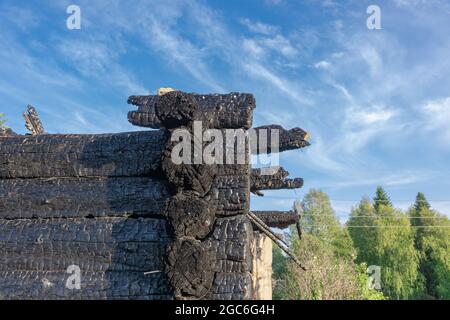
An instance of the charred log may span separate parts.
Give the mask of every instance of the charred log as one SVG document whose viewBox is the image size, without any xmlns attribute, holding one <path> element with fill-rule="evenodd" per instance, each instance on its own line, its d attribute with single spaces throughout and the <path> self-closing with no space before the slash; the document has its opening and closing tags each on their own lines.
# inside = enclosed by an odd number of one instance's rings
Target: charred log
<svg viewBox="0 0 450 320">
<path fill-rule="evenodd" d="M 20 135 L 12 136 L 0 136 L 0 178 L 50 178 L 54 177 L 133 176 L 146 176 L 155 175 L 155 171 L 159 167 L 166 137 L 164 132 L 158 131 L 142 131 L 129 133 L 90 135 L 52 135 L 24 136 Z"/>
<path fill-rule="evenodd" d="M 198 105 L 198 109 L 193 120 L 202 121 L 205 127 L 212 128 L 240 128 L 249 129 L 252 125 L 252 116 L 255 105 L 255 100 L 251 94 L 236 93 L 224 94 L 201 95 L 192 93 L 189 94 L 183 93 L 185 96 L 189 96 L 192 101 L 193 105 Z M 165 126 L 162 120 L 158 117 L 168 112 L 163 112 L 164 104 L 160 105 L 160 101 L 167 99 L 166 96 L 172 94 L 170 92 L 161 96 L 129 96 L 128 103 L 138 106 L 138 110 L 129 112 L 128 118 L 131 123 L 138 126 L 154 128 L 158 129 Z"/>
<path fill-rule="evenodd" d="M 0 218 L 16 219 L 31 218 L 85 217 L 118 216 L 148 216 L 159 215 L 163 217 L 166 202 L 170 195 L 169 184 L 165 181 L 147 177 L 120 177 L 110 178 L 101 177 L 97 178 L 61 178 L 39 179 L 0 179 L 0 194 L 5 195 L 0 198 Z"/>
<path fill-rule="evenodd" d="M 174 290 L 174 296 L 178 299 L 197 299 L 204 298 L 210 291 L 213 284 L 214 276 L 214 272 L 216 261 L 216 255 L 205 242 L 201 242 L 192 238 L 178 238 L 169 246 L 166 270 L 171 285 Z"/>
<path fill-rule="evenodd" d="M 259 190 L 268 190 L 291 189 L 295 189 L 303 187 L 303 178 L 286 179 L 289 175 L 288 171 L 281 167 L 271 167 L 269 168 L 264 168 L 252 169 L 251 177 L 250 182 L 250 188 L 251 192 L 261 196 L 264 196 Z"/>
<path fill-rule="evenodd" d="M 256 136 L 257 143 L 252 141 L 252 154 L 274 153 L 297 149 L 306 147 L 310 145 L 308 141 L 309 136 L 307 132 L 299 128 L 295 128 L 288 130 L 279 125 L 267 125 L 254 128 Z M 278 141 L 272 141 L 272 138 L 278 138 Z M 273 149 L 271 145 L 275 146 Z"/>
<path fill-rule="evenodd" d="M 291 225 L 295 224 L 299 221 L 299 217 L 297 213 L 293 211 L 252 211 L 254 215 L 255 215 L 261 220 L 268 226 L 270 227 L 283 229 L 287 228 Z"/>
<path fill-rule="evenodd" d="M 214 226 L 215 214 L 215 208 L 205 200 L 188 194 L 177 194 L 170 199 L 167 210 L 168 214 L 169 222 L 173 229 L 175 236 L 179 238 L 186 236 L 194 237 L 198 239 L 203 239 L 210 233 Z"/>
</svg>

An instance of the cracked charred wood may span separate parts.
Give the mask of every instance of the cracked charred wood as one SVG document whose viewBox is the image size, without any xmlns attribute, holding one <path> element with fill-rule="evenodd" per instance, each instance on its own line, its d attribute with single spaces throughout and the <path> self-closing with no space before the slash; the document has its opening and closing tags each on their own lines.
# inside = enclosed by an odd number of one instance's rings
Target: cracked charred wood
<svg viewBox="0 0 450 320">
<path fill-rule="evenodd" d="M 253 237 L 253 229 L 251 224 L 245 215 L 238 215 L 233 217 L 219 218 L 216 221 L 215 228 L 211 235 L 206 241 L 208 245 L 216 255 L 217 262 L 215 272 L 251 272 L 252 268 L 252 253 L 250 245 Z"/>
<path fill-rule="evenodd" d="M 186 163 L 177 163 L 173 158 L 174 148 L 178 143 L 178 141 L 171 141 L 167 143 L 166 148 L 162 156 L 162 169 L 165 176 L 177 192 L 192 190 L 200 196 L 205 196 L 210 190 L 218 170 L 217 165 L 208 165 L 201 163 L 197 165 L 194 161 L 194 156 L 196 152 L 201 152 L 201 150 L 196 150 L 196 147 L 194 143 L 190 144 L 191 151 L 190 152 L 192 156 Z M 185 150 L 181 150 L 181 153 L 188 152 Z"/>
<path fill-rule="evenodd" d="M 166 269 L 169 282 L 174 290 L 174 297 L 177 299 L 199 299 L 203 298 L 210 292 L 213 282 L 215 273 L 214 271 L 216 263 L 216 255 L 206 243 L 192 238 L 184 237 L 177 239 L 169 246 Z"/>
<path fill-rule="evenodd" d="M 156 116 L 161 122 L 165 128 L 174 128 L 184 126 L 192 122 L 195 118 L 199 108 L 197 102 L 192 95 L 184 93 L 180 91 L 172 91 L 158 96 L 158 101 L 155 105 L 155 112 Z"/>
<path fill-rule="evenodd" d="M 301 188 L 303 185 L 303 178 L 286 179 L 289 175 L 288 171 L 281 167 L 271 167 L 269 168 L 264 168 L 252 169 L 250 183 L 250 188 L 251 192 L 261 196 L 263 195 L 259 190 L 271 190 L 288 189 L 292 189 Z"/>
<path fill-rule="evenodd" d="M 145 243 L 167 241 L 171 239 L 168 232 L 166 219 L 142 218 L 133 219 L 114 217 L 104 217 L 95 219 L 85 218 L 65 218 L 43 219 L 0 219 L 0 243 L 35 243 L 40 244 L 56 242 L 66 242 L 68 247 L 72 243 L 82 243 L 87 242 L 94 243 L 116 243 L 132 241 Z"/>
<path fill-rule="evenodd" d="M 266 225 L 270 227 L 283 229 L 295 224 L 299 221 L 299 215 L 294 211 L 253 211 L 251 212 L 266 224 Z"/>
<path fill-rule="evenodd" d="M 150 270 L 164 270 L 164 253 L 170 240 L 167 230 L 167 221 L 163 219 L 151 219 L 99 218 L 95 219 L 73 218 L 63 219 L 20 219 L 10 220 L 0 219 L 0 296 L 5 299 L 52 299 L 56 298 L 67 299 L 154 299 L 160 296 L 170 296 L 170 288 L 165 275 L 162 271 L 151 275 L 143 274 Z M 75 265 L 81 269 L 81 290 L 68 290 L 65 285 L 68 278 L 67 267 Z"/>
<path fill-rule="evenodd" d="M 257 154 L 274 153 L 297 149 L 303 148 L 309 146 L 310 144 L 307 140 L 310 138 L 307 132 L 299 128 L 295 128 L 288 130 L 279 125 L 267 125 L 254 128 L 255 132 L 256 142 L 252 141 L 251 143 L 252 149 L 252 154 Z M 272 136 L 276 139 L 278 135 L 278 141 L 272 141 Z"/>
<path fill-rule="evenodd" d="M 231 216 L 248 212 L 250 203 L 249 188 L 249 175 L 239 175 L 233 176 L 217 176 L 214 181 L 210 193 L 210 201 L 213 202 L 216 208 L 216 216 Z"/>
<path fill-rule="evenodd" d="M 25 122 L 25 127 L 30 131 L 32 135 L 37 135 L 44 134 L 45 132 L 41 121 L 34 107 L 29 105 L 28 104 L 27 111 L 28 112 L 24 112 L 23 115 L 24 118 L 26 123 Z"/>
<path fill-rule="evenodd" d="M 16 218 L 20 219 L 27 218 L 66 217 L 133 216 L 137 215 L 144 216 L 163 215 L 166 202 L 170 195 L 169 184 L 165 181 L 148 177 L 118 177 L 108 178 L 100 177 L 98 178 L 60 178 L 38 179 L 0 179 L 0 194 L 6 195 L 0 198 L 0 218 Z"/>
<path fill-rule="evenodd" d="M 70 177 L 113 176 L 149 176 L 154 175 L 159 166 L 166 138 L 165 133 L 161 131 L 143 131 L 137 132 L 114 134 L 84 135 L 52 135 L 24 136 L 20 135 L 12 136 L 0 136 L 0 178 L 37 178 Z"/>
<path fill-rule="evenodd" d="M 247 300 L 253 298 L 253 282 L 251 273 L 249 272 L 238 273 L 234 272 L 230 273 L 225 272 L 221 272 L 216 274 L 214 281 L 213 289 L 209 295 L 208 294 L 208 299 L 221 300 Z"/>
<path fill-rule="evenodd" d="M 241 93 L 215 94 L 203 95 L 192 93 L 177 92 L 189 97 L 195 105 L 199 105 L 195 114 L 193 120 L 202 121 L 204 126 L 210 128 L 225 128 L 236 129 L 240 128 L 249 129 L 252 125 L 252 117 L 255 106 L 255 101 L 252 94 Z M 148 127 L 157 129 L 165 126 L 160 116 L 167 114 L 170 108 L 163 112 L 164 104 L 160 103 L 165 100 L 167 95 L 174 94 L 170 92 L 160 96 L 156 95 L 144 96 L 129 96 L 128 103 L 138 106 L 138 110 L 129 112 L 128 119 L 132 124 L 143 127 Z"/>
<path fill-rule="evenodd" d="M 145 275 L 141 272 L 129 271 L 82 271 L 81 276 L 80 290 L 76 289 L 70 289 L 66 285 L 71 275 L 64 270 L 33 271 L 27 270 L 18 270 L 13 272 L 9 271 L 0 271 L 0 299 L 11 300 L 103 300 L 168 300 L 172 298 L 171 291 L 166 278 L 160 273 Z"/>
<path fill-rule="evenodd" d="M 215 214 L 215 207 L 205 200 L 188 194 L 177 194 L 170 199 L 167 209 L 168 215 L 168 220 L 173 230 L 176 237 L 180 238 L 186 236 L 194 237 L 198 239 L 203 239 L 210 233 L 214 226 Z"/>
</svg>

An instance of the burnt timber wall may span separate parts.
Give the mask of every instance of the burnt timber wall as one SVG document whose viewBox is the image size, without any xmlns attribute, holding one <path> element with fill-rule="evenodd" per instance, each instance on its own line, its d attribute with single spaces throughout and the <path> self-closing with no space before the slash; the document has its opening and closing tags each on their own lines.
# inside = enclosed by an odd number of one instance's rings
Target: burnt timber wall
<svg viewBox="0 0 450 320">
<path fill-rule="evenodd" d="M 251 94 L 201 95 L 173 91 L 161 96 L 133 96 L 127 101 L 139 107 L 128 115 L 132 124 L 159 130 L 97 135 L 59 134 L 19 135 L 9 132 L 0 135 L 0 299 L 251 299 L 259 297 L 255 292 L 254 243 L 254 227 L 246 215 L 250 209 L 250 192 L 260 194 L 260 190 L 302 187 L 302 179 L 287 179 L 288 174 L 283 168 L 271 178 L 262 175 L 259 169 L 251 169 L 249 147 L 245 145 L 245 164 L 189 165 L 175 165 L 169 157 L 173 146 L 170 137 L 173 130 L 183 128 L 191 132 L 193 121 L 201 120 L 205 129 L 248 129 L 252 127 L 252 114 L 256 104 Z M 280 128 L 280 152 L 306 146 L 306 132 L 300 129 L 285 130 L 277 126 L 267 126 Z M 77 265 L 81 271 L 81 289 L 70 289 L 65 285 L 70 275 L 67 267 Z M 260 213 L 270 226 L 295 224 L 296 216 L 277 218 L 273 213 Z"/>
</svg>

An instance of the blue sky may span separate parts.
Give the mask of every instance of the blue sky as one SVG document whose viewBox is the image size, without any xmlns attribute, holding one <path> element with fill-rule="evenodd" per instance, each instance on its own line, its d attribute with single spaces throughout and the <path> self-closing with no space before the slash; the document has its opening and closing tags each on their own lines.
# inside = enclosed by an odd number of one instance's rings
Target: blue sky
<svg viewBox="0 0 450 320">
<path fill-rule="evenodd" d="M 95 133 L 141 130 L 127 123 L 126 114 L 132 108 L 125 103 L 129 95 L 154 93 L 161 86 L 202 93 L 239 91 L 254 93 L 257 102 L 254 123 L 258 125 L 277 123 L 289 128 L 298 126 L 310 132 L 312 146 L 305 150 L 282 153 L 281 163 L 291 174 L 305 179 L 305 189 L 266 192 L 266 197 L 252 199 L 252 209 L 289 209 L 296 197 L 300 197 L 310 188 L 319 188 L 328 193 L 338 214 L 344 217 L 363 195 L 372 196 L 377 185 L 385 186 L 397 207 L 408 208 L 418 191 L 425 192 L 435 209 L 450 215 L 450 2 L 446 0 L 337 1 L 329 0 L 151 1 L 16 1 L 0 0 L 0 111 L 7 114 L 9 124 L 16 132 L 25 133 L 21 114 L 29 103 L 36 107 L 48 133 Z M 81 7 L 81 30 L 68 30 L 66 9 L 71 3 Z M 373 3 L 381 8 L 381 30 L 368 30 L 366 8 Z"/>
</svg>

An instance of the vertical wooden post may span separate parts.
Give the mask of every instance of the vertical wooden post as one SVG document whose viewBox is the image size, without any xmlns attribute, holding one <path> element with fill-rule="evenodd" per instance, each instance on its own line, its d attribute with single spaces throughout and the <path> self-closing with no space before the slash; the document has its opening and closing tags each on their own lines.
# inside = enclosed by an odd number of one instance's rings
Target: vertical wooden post
<svg viewBox="0 0 450 320">
<path fill-rule="evenodd" d="M 254 299 L 259 300 L 272 300 L 272 240 L 265 235 L 259 232 L 255 231 L 254 234 L 252 246 L 253 252 L 253 275 L 254 295 Z"/>
</svg>

